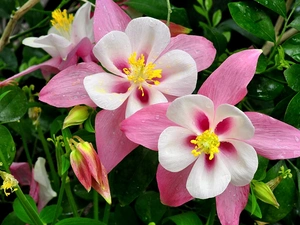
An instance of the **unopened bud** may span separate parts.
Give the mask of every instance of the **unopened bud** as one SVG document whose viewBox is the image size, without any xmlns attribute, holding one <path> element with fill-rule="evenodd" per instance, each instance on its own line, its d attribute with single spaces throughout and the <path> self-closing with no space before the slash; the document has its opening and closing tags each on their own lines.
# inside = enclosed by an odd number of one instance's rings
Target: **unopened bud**
<svg viewBox="0 0 300 225">
<path fill-rule="evenodd" d="M 252 182 L 253 186 L 253 190 L 256 197 L 262 201 L 268 204 L 272 205 L 277 208 L 279 208 L 279 204 L 276 199 L 276 198 L 273 193 L 271 189 L 268 185 L 264 183 L 259 181 L 253 180 Z"/>
<path fill-rule="evenodd" d="M 81 124 L 88 118 L 89 114 L 89 108 L 86 106 L 75 106 L 75 107 L 71 109 L 64 121 L 63 125 L 63 129 L 70 126 L 79 125 Z"/>
</svg>

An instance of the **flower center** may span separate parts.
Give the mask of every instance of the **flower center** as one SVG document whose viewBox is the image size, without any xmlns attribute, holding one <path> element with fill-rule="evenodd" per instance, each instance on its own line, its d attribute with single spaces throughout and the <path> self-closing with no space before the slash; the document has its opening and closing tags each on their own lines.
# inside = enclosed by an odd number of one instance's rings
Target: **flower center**
<svg viewBox="0 0 300 225">
<path fill-rule="evenodd" d="M 145 82 L 150 86 L 154 84 L 154 85 L 158 85 L 160 82 L 155 79 L 163 77 L 162 76 L 161 74 L 162 70 L 160 69 L 155 69 L 155 64 L 154 64 L 150 62 L 146 65 L 145 64 L 145 59 L 143 54 L 142 53 L 138 59 L 137 58 L 137 53 L 133 52 L 129 58 L 128 61 L 130 65 L 130 68 L 124 68 L 123 71 L 127 76 L 128 80 L 133 81 L 131 82 L 137 85 L 138 85 L 138 89 L 142 91 L 142 96 L 144 96 L 144 92 L 142 84 Z"/>
<path fill-rule="evenodd" d="M 6 196 L 7 196 L 11 193 L 17 190 L 16 186 L 18 185 L 18 182 L 12 175 L 2 171 L 0 171 L 0 176 L 2 177 L 3 181 L 3 185 L 1 185 L 0 190 L 3 189 Z M 9 190 L 11 191 L 8 191 Z"/>
<path fill-rule="evenodd" d="M 218 137 L 215 133 L 210 130 L 206 130 L 206 131 L 199 135 L 194 139 L 190 141 L 193 144 L 195 144 L 195 148 L 190 152 L 196 157 L 198 156 L 202 153 L 209 154 L 209 160 L 211 160 L 214 158 L 214 154 L 219 152 L 218 146 L 219 148 L 220 144 Z"/>
<path fill-rule="evenodd" d="M 58 32 L 60 32 L 61 35 L 69 39 L 70 39 L 70 31 L 72 23 L 74 18 L 73 14 L 67 14 L 67 10 L 65 8 L 62 12 L 60 9 L 57 9 L 52 12 L 52 17 L 53 19 L 51 21 L 52 26 L 55 27 Z"/>
</svg>

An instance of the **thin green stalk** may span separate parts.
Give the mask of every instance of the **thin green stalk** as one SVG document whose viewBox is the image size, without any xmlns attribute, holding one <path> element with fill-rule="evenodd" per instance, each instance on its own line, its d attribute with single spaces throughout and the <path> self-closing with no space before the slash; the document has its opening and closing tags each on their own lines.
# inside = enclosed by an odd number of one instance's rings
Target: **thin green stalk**
<svg viewBox="0 0 300 225">
<path fill-rule="evenodd" d="M 103 219 L 103 223 L 108 224 L 110 211 L 111 205 L 107 203 L 106 203 L 104 211 Z"/>
<path fill-rule="evenodd" d="M 213 204 L 208 218 L 206 224 L 207 225 L 213 225 L 214 223 L 216 212 L 216 206 L 217 205 Z"/>
<path fill-rule="evenodd" d="M 99 195 L 97 191 L 93 190 L 93 200 L 94 214 L 94 218 L 95 220 L 99 220 L 99 209 L 98 205 Z"/>
<path fill-rule="evenodd" d="M 57 202 L 56 206 L 57 205 L 54 218 L 52 222 L 52 225 L 54 225 L 55 224 L 59 214 L 61 206 L 64 193 L 66 180 L 67 176 L 67 172 L 65 172 L 62 177 L 61 180 L 61 184 L 59 193 Z"/>
<path fill-rule="evenodd" d="M 22 141 L 22 144 L 24 148 L 27 160 L 28 164 L 29 162 L 30 167 L 32 167 L 32 162 L 28 147 L 25 135 L 24 134 L 23 126 L 22 123 L 22 119 L 19 124 L 19 128 Z"/>
<path fill-rule="evenodd" d="M 37 128 L 38 133 L 39 137 L 44 149 L 48 164 L 49 164 L 51 177 L 53 179 L 55 191 L 59 189 L 59 178 L 56 172 L 56 171 L 53 160 L 52 159 L 48 145 L 48 144 L 42 131 L 40 125 L 38 125 Z"/>
<path fill-rule="evenodd" d="M 78 210 L 77 212 L 77 207 L 75 201 L 70 187 L 70 183 L 68 178 L 67 176 L 65 186 L 65 190 L 68 200 L 69 203 L 72 209 L 74 216 L 75 217 L 79 217 Z"/>
<path fill-rule="evenodd" d="M 167 4 L 168 12 L 167 16 L 167 20 L 166 25 L 169 26 L 170 24 L 170 17 L 172 12 L 171 7 L 170 1 L 168 0 L 166 0 Z"/>
</svg>

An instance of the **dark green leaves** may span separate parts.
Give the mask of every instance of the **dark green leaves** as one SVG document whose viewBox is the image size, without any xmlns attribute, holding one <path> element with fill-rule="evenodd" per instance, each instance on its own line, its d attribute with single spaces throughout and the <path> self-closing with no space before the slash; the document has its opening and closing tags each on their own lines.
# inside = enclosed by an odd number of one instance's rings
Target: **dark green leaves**
<svg viewBox="0 0 300 225">
<path fill-rule="evenodd" d="M 180 214 L 172 216 L 171 216 L 165 219 L 163 224 L 168 221 L 172 221 L 177 225 L 185 225 L 189 224 L 194 225 L 202 225 L 202 223 L 200 219 L 199 218 L 196 213 L 192 212 L 188 212 Z"/>
<path fill-rule="evenodd" d="M 300 128 L 300 114 L 299 116 L 300 108 L 300 93 L 297 93 L 292 99 L 288 105 L 284 119 L 284 121 L 296 127 L 296 128 Z"/>
<path fill-rule="evenodd" d="M 284 71 L 284 75 L 288 84 L 289 87 L 295 91 L 300 91 L 300 75 L 299 77 L 300 66 L 299 64 L 295 64 L 291 66 L 291 67 Z"/>
<path fill-rule="evenodd" d="M 242 28 L 253 34 L 258 37 L 268 41 L 275 42 L 275 34 L 272 22 L 268 15 L 266 14 L 264 10 L 260 8 L 257 4 L 255 4 L 252 2 L 234 2 L 228 4 L 229 9 L 232 17 L 237 24 Z"/>
<path fill-rule="evenodd" d="M 1 157 L 2 155 L 3 159 L 0 158 L 0 161 L 5 161 L 9 167 L 10 163 L 11 164 L 14 159 L 16 153 L 15 144 L 13 139 L 9 131 L 5 126 L 1 125 L 0 126 L 0 145 Z M 2 169 L 1 165 L 0 168 L 1 169 Z"/>
<path fill-rule="evenodd" d="M 297 34 L 293 36 L 283 43 L 285 44 L 281 45 L 283 46 L 285 53 L 291 57 L 298 62 L 300 62 L 300 34 Z"/>
<path fill-rule="evenodd" d="M 280 15 L 285 18 L 286 18 L 286 11 L 285 0 L 275 0 L 269 1 L 271 0 L 254 0 L 257 2 L 272 10 Z"/>
</svg>

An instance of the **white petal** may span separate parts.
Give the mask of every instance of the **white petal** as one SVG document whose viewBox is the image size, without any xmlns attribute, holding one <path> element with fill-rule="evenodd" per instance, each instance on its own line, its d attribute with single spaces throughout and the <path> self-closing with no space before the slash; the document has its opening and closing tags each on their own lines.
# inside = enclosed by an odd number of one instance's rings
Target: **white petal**
<svg viewBox="0 0 300 225">
<path fill-rule="evenodd" d="M 143 86 L 144 96 L 142 96 L 142 92 L 134 84 L 131 88 L 133 89 L 132 92 L 129 97 L 128 100 L 126 111 L 126 119 L 137 111 L 146 106 L 158 103 L 168 102 L 166 98 L 160 91 L 156 90 L 156 86 L 151 86 L 149 87 L 146 85 Z"/>
<path fill-rule="evenodd" d="M 206 129 L 202 129 L 199 125 L 199 116 L 205 114 L 209 121 L 210 124 L 213 119 L 214 106 L 212 101 L 208 98 L 204 96 L 200 95 L 188 95 L 177 98 L 170 105 L 167 112 L 167 117 L 172 121 L 190 130 L 198 135 L 202 133 Z"/>
<path fill-rule="evenodd" d="M 252 138 L 254 134 L 255 129 L 250 120 L 243 112 L 236 107 L 228 104 L 224 104 L 219 106 L 216 110 L 215 118 L 214 123 L 212 130 L 213 129 L 217 126 L 216 133 L 219 137 L 220 139 L 227 138 L 232 138 L 236 139 L 245 140 Z"/>
<path fill-rule="evenodd" d="M 113 110 L 117 108 L 122 105 L 122 103 L 126 100 L 130 93 L 129 88 L 130 84 L 127 80 L 121 77 L 106 73 L 99 73 L 88 76 L 84 78 L 84 86 L 88 94 L 94 103 L 101 108 L 109 110 Z"/>
<path fill-rule="evenodd" d="M 45 165 L 46 160 L 44 158 L 40 157 L 39 156 L 35 164 L 33 171 L 34 180 L 38 183 L 39 183 L 39 189 L 40 187 L 39 194 L 39 201 L 43 202 L 45 204 L 51 200 L 52 198 L 57 196 L 56 192 L 52 189 L 48 175 L 46 170 Z"/>
<path fill-rule="evenodd" d="M 75 44 L 79 43 L 84 37 L 88 37 L 91 41 L 92 42 L 94 41 L 93 34 L 93 19 L 90 18 L 91 6 L 91 2 L 87 2 L 79 8 L 76 13 L 72 24 L 72 31 L 71 35 L 72 41 Z"/>
<path fill-rule="evenodd" d="M 93 47 L 93 52 L 95 56 L 107 70 L 111 72 L 125 77 L 125 76 L 122 70 L 129 67 L 128 60 L 132 52 L 131 45 L 127 35 L 123 32 L 119 31 L 112 31 L 99 40 L 97 44 Z"/>
<path fill-rule="evenodd" d="M 156 86 L 160 91 L 169 95 L 180 96 L 191 94 L 195 89 L 197 81 L 198 76 L 196 63 L 192 57 L 187 53 L 181 50 L 174 50 L 165 54 L 161 57 L 155 62 L 156 68 L 162 69 L 162 78 L 159 85 Z"/>
<path fill-rule="evenodd" d="M 181 127 L 172 126 L 165 129 L 161 134 L 158 141 L 158 149 L 159 161 L 162 166 L 167 170 L 173 172 L 178 172 L 184 169 L 192 163 L 197 159 L 191 152 L 193 149 L 193 145 L 188 142 L 192 139 L 190 138 L 196 136 L 192 132 L 186 129 Z"/>
<path fill-rule="evenodd" d="M 195 163 L 188 178 L 187 183 L 187 189 L 191 195 L 195 198 L 205 199 L 214 197 L 220 194 L 225 190 L 229 183 L 231 179 L 231 175 L 226 166 L 216 154 L 212 162 L 208 162 L 214 164 L 207 167 L 207 162 L 210 161 L 205 154 L 201 154 L 198 159 Z"/>
<path fill-rule="evenodd" d="M 229 144 L 229 149 L 225 150 L 220 149 L 220 157 L 222 157 L 222 161 L 227 165 L 227 167 L 231 174 L 231 184 L 238 186 L 243 186 L 249 184 L 253 178 L 258 166 L 258 161 L 257 154 L 254 148 L 248 144 L 240 141 L 231 140 L 229 143 L 233 145 L 234 149 L 231 148 Z"/>
<path fill-rule="evenodd" d="M 70 41 L 63 37 L 59 35 L 53 33 L 37 38 L 32 37 L 24 39 L 22 43 L 25 45 L 36 48 L 41 48 L 47 52 L 47 53 L 53 57 L 55 57 L 59 56 L 63 59 L 65 59 L 73 47 L 72 43 Z"/>
<path fill-rule="evenodd" d="M 162 22 L 156 19 L 148 17 L 141 17 L 132 20 L 128 25 L 125 31 L 129 38 L 131 42 L 132 50 L 138 54 L 136 55 L 144 54 L 145 58 L 147 59 L 147 63 L 154 62 L 161 53 L 166 47 L 170 41 L 170 32 L 168 27 Z"/>
</svg>

